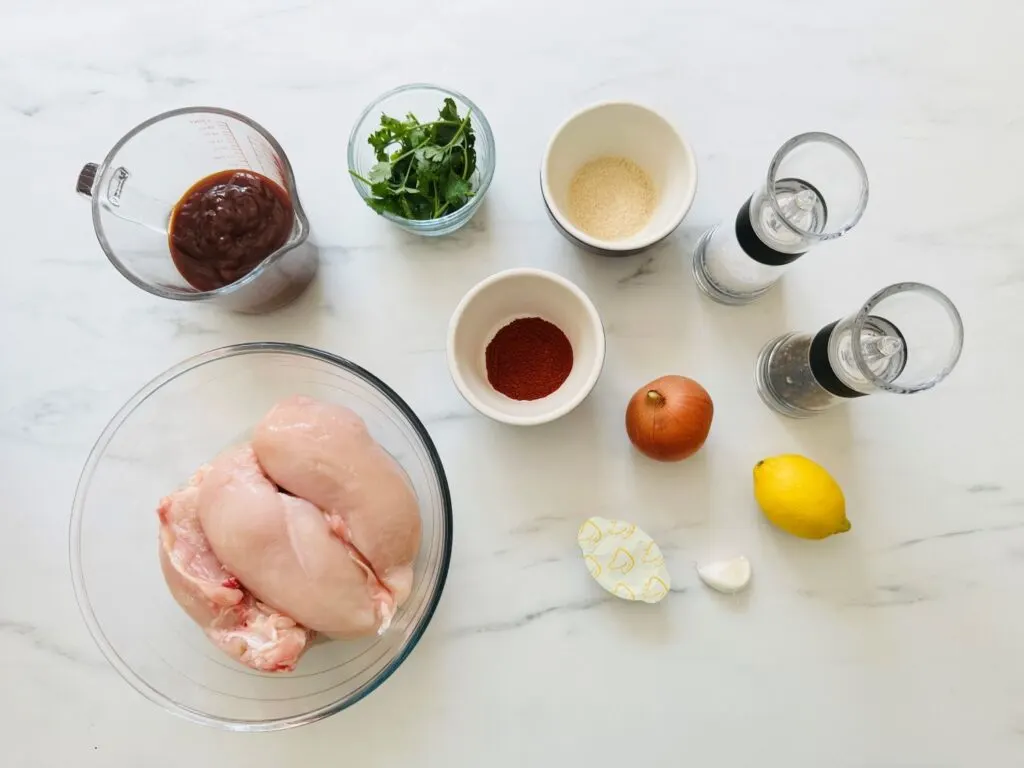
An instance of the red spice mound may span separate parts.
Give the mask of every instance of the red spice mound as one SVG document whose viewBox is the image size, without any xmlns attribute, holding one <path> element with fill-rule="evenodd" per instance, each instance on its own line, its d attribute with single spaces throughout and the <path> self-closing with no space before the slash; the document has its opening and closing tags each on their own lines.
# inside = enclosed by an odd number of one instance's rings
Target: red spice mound
<svg viewBox="0 0 1024 768">
<path fill-rule="evenodd" d="M 515 320 L 501 328 L 487 346 L 485 355 L 488 381 L 495 390 L 515 400 L 536 400 L 555 392 L 570 374 L 573 364 L 572 346 L 565 334 L 555 325 L 539 317 L 529 317 Z"/>
</svg>

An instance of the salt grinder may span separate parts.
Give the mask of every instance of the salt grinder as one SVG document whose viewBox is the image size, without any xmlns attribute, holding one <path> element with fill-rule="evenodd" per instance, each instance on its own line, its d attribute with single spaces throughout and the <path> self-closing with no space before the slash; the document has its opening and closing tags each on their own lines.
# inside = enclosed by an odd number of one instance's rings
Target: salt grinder
<svg viewBox="0 0 1024 768">
<path fill-rule="evenodd" d="M 751 302 L 763 295 L 797 259 L 818 243 L 838 238 L 850 230 L 861 218 L 868 199 L 868 183 L 865 169 L 859 157 L 845 142 L 827 133 L 813 132 L 792 137 L 777 151 L 770 164 L 765 181 L 740 208 L 735 220 L 725 221 L 705 233 L 699 240 L 693 256 L 692 268 L 697 285 L 707 296 L 720 303 L 737 305 Z"/>
</svg>

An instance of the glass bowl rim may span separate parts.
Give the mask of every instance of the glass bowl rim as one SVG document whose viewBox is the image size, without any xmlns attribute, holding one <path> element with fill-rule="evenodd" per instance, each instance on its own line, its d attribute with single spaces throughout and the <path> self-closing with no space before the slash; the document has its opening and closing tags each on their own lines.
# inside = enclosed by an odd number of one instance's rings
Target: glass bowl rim
<svg viewBox="0 0 1024 768">
<path fill-rule="evenodd" d="M 483 111 L 470 99 L 460 92 L 433 83 L 417 82 L 402 85 L 391 89 L 379 95 L 356 118 L 350 133 L 347 148 L 347 159 L 349 175 L 361 199 L 365 201 L 369 195 L 363 183 L 351 175 L 351 171 L 355 170 L 355 147 L 361 143 L 358 134 L 359 129 L 372 112 L 386 99 L 409 91 L 426 90 L 438 91 L 459 100 L 470 109 L 471 116 L 479 118 L 478 125 L 490 145 L 489 162 L 481 169 L 481 184 L 467 204 L 461 208 L 438 218 L 422 220 L 408 219 L 385 212 L 380 215 L 387 220 L 412 230 L 431 230 L 441 228 L 450 223 L 454 223 L 471 214 L 481 203 L 492 181 L 496 165 L 496 150 L 493 132 Z"/>
<path fill-rule="evenodd" d="M 450 564 L 453 540 L 453 516 L 450 490 L 439 454 L 422 421 L 396 392 L 372 373 L 345 358 L 309 346 L 283 342 L 248 342 L 220 347 L 186 358 L 147 382 L 119 409 L 103 430 L 91 449 L 76 486 L 68 533 L 69 557 L 73 588 L 79 610 L 91 636 L 105 658 L 124 680 L 143 696 L 172 713 L 192 722 L 233 731 L 262 732 L 289 729 L 321 720 L 351 706 L 370 694 L 394 673 L 415 648 L 433 617 L 445 586 Z M 178 703 L 152 686 L 124 661 L 103 632 L 89 599 L 82 564 L 81 537 L 85 498 L 101 456 L 111 440 L 137 407 L 171 381 L 206 364 L 231 357 L 261 353 L 281 353 L 300 356 L 324 362 L 354 374 L 377 389 L 407 420 L 425 447 L 440 488 L 445 532 L 442 543 L 437 583 L 428 597 L 424 614 L 413 628 L 404 646 L 381 670 L 354 692 L 338 700 L 305 713 L 270 719 L 241 719 L 217 717 Z"/>
</svg>

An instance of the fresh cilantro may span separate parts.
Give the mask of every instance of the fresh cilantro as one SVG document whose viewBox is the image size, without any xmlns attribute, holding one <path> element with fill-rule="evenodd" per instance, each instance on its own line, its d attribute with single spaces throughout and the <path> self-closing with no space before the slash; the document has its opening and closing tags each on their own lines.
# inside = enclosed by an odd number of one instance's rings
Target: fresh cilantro
<svg viewBox="0 0 1024 768">
<path fill-rule="evenodd" d="M 390 163 L 386 162 L 378 162 L 369 170 L 368 178 L 371 184 L 375 184 L 386 181 L 390 178 L 392 171 L 392 167 Z"/>
<path fill-rule="evenodd" d="M 475 137 L 469 111 L 460 118 L 454 99 L 445 98 L 436 121 L 421 124 L 411 112 L 402 120 L 381 114 L 380 127 L 367 138 L 378 162 L 369 171 L 366 178 L 351 170 L 351 174 L 370 189 L 370 195 L 365 202 L 378 213 L 389 213 L 406 219 L 425 220 L 437 218 L 461 209 L 474 194 L 472 178 L 476 165 Z"/>
</svg>

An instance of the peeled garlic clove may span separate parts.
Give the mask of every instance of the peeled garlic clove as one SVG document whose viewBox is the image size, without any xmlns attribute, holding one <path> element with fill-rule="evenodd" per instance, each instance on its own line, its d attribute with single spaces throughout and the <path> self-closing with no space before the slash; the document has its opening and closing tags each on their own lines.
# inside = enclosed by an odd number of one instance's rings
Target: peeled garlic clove
<svg viewBox="0 0 1024 768">
<path fill-rule="evenodd" d="M 700 578 L 706 585 L 715 590 L 727 594 L 734 594 L 744 589 L 750 581 L 752 571 L 750 563 L 743 555 L 732 559 L 715 561 L 701 565 L 697 565 L 696 569 Z"/>
</svg>

